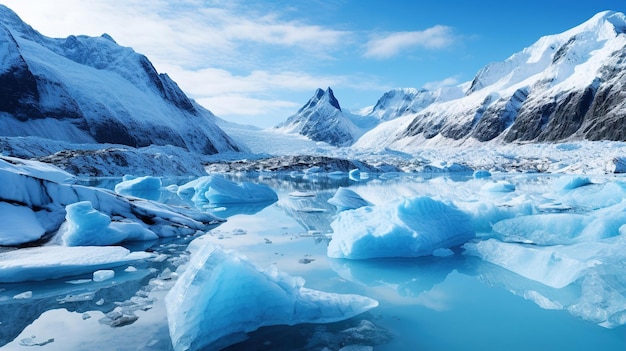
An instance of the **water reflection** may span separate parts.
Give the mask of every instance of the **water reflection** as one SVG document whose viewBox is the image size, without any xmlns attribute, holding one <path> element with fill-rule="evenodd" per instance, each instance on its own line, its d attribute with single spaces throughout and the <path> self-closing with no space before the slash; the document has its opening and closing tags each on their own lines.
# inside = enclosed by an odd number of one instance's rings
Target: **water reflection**
<svg viewBox="0 0 626 351">
<path fill-rule="evenodd" d="M 354 260 L 338 259 L 330 259 L 332 269 L 342 278 L 352 282 L 370 287 L 383 286 L 391 289 L 403 297 L 416 297 L 431 290 L 446 279 L 449 274 L 463 264 L 465 257 L 459 254 L 446 257 L 436 257 L 430 256 L 417 258 L 405 259 Z"/>
</svg>

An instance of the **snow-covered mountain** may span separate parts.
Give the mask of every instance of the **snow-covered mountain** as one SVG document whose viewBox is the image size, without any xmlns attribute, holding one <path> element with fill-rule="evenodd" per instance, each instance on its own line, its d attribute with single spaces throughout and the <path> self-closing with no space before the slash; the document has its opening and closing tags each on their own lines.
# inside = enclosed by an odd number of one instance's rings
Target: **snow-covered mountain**
<svg viewBox="0 0 626 351">
<path fill-rule="evenodd" d="M 361 137 L 355 146 L 364 148 L 375 147 L 390 147 L 407 150 L 417 145 L 458 145 L 469 142 L 484 142 L 494 140 L 506 142 L 548 142 L 572 140 L 626 140 L 626 16 L 622 13 L 605 10 L 584 23 L 560 34 L 542 37 L 537 42 L 503 61 L 489 64 L 479 71 L 473 80 L 459 87 L 467 87 L 464 96 L 446 101 L 435 101 L 421 110 L 381 124 Z M 411 102 L 403 100 L 411 94 L 406 93 L 398 98 L 402 103 L 388 104 L 392 107 L 377 109 L 380 116 L 401 115 L 412 106 L 424 106 L 423 102 L 433 101 L 423 98 L 426 93 L 417 94 Z"/>
<path fill-rule="evenodd" d="M 357 126 L 352 119 L 359 117 L 343 112 L 339 103 L 330 87 L 325 91 L 318 88 L 312 98 L 293 115 L 285 121 L 274 128 L 279 132 L 301 134 L 315 141 L 322 141 L 335 146 L 346 146 L 351 145 L 363 132 L 363 128 L 368 129 L 372 127 L 366 123 L 364 118 L 361 124 L 366 124 Z"/>
<path fill-rule="evenodd" d="M 0 4 L 0 135 L 14 137 L 30 136 L 74 143 L 109 143 L 140 147 L 151 145 L 171 145 L 203 154 L 214 154 L 225 151 L 238 151 L 244 148 L 223 132 L 215 123 L 213 114 L 186 96 L 172 79 L 165 74 L 159 74 L 147 58 L 129 48 L 119 46 L 110 36 L 104 34 L 100 37 L 72 36 L 62 39 L 50 38 L 42 35 L 26 24 L 13 11 Z"/>
<path fill-rule="evenodd" d="M 380 98 L 367 115 L 376 117 L 381 121 L 388 121 L 408 114 L 417 113 L 432 104 L 451 100 L 457 98 L 462 97 L 464 93 L 462 85 L 453 87 L 447 87 L 434 90 L 407 88 L 400 88 L 391 90 L 387 92 Z"/>
</svg>

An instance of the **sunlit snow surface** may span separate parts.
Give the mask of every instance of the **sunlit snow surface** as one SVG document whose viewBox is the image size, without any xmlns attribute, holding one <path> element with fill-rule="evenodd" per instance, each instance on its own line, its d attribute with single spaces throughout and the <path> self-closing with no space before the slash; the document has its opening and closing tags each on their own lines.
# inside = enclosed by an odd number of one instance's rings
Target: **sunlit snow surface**
<svg viewBox="0 0 626 351">
<path fill-rule="evenodd" d="M 228 220 L 212 230 L 129 244 L 130 255 L 149 255 L 139 260 L 121 260 L 113 265 L 88 265 L 86 259 L 78 259 L 83 269 L 45 281 L 0 283 L 0 350 L 18 350 L 30 344 L 46 351 L 91 348 L 122 350 L 173 350 L 165 303 L 167 293 L 188 279 L 199 281 L 204 265 L 189 271 L 205 244 L 223 246 L 222 260 L 206 259 L 234 275 L 229 284 L 218 285 L 232 290 L 217 294 L 240 308 L 235 302 L 250 303 L 261 286 L 247 274 L 235 274 L 236 261 L 266 280 L 265 273 L 276 272 L 305 279 L 307 288 L 332 293 L 361 295 L 380 301 L 377 308 L 342 322 L 315 325 L 267 326 L 246 334 L 248 340 L 229 346 L 226 350 L 274 349 L 279 350 L 336 350 L 353 345 L 381 350 L 431 349 L 444 350 L 475 349 L 525 350 L 529 349 L 622 350 L 626 348 L 626 274 L 623 269 L 626 258 L 626 179 L 619 175 L 581 175 L 504 174 L 491 170 L 491 177 L 482 178 L 467 174 L 373 174 L 353 180 L 346 174 L 255 174 L 225 177 L 233 181 L 266 184 L 278 195 L 278 201 L 251 210 L 247 204 L 225 204 L 219 208 L 202 208 L 187 196 L 179 197 L 174 189 L 181 189 L 190 179 L 180 179 L 162 201 L 212 213 L 228 213 Z M 458 211 L 464 226 L 475 235 L 421 257 L 353 260 L 327 258 L 329 242 L 343 233 L 330 223 L 360 211 L 390 211 L 406 201 L 418 203 L 425 200 Z M 61 250 L 76 249 L 76 255 L 125 249 L 114 247 L 65 247 L 48 244 L 37 249 L 45 253 L 38 266 L 24 270 L 46 280 L 50 271 L 60 271 L 60 258 L 70 257 Z M 329 202 L 342 187 L 368 201 L 367 206 L 341 211 Z M 11 267 L 27 267 L 28 249 L 0 249 L 0 257 L 10 258 Z M 224 308 L 211 309 L 210 298 L 199 292 L 189 299 L 188 309 L 204 306 L 209 313 L 228 314 Z M 243 312 L 217 318 L 226 325 L 248 322 L 261 326 L 266 318 L 242 318 Z M 202 331 L 180 317 L 175 335 Z M 457 220 L 439 221 L 433 219 L 442 233 L 459 225 Z M 233 286 L 250 281 L 252 288 L 237 289 Z M 274 272 L 257 268 L 275 266 Z M 450 328 L 455 326 L 455 336 L 450 338 Z M 259 306 L 268 302 L 260 296 Z"/>
</svg>

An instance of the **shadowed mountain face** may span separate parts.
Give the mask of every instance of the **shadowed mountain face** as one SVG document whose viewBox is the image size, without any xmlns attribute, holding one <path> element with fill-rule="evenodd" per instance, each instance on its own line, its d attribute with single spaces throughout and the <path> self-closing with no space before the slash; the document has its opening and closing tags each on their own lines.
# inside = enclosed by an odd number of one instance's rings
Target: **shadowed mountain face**
<svg viewBox="0 0 626 351">
<path fill-rule="evenodd" d="M 215 116 L 186 96 L 174 81 L 165 74 L 159 74 L 148 59 L 129 48 L 121 47 L 107 34 L 100 37 L 72 36 L 62 39 L 56 39 L 45 37 L 20 20 L 19 16 L 0 4 L 0 136 L 32 136 L 78 143 L 112 143 L 138 147 L 153 145 L 171 145 L 206 154 L 242 150 L 240 146 L 214 124 Z"/>
</svg>

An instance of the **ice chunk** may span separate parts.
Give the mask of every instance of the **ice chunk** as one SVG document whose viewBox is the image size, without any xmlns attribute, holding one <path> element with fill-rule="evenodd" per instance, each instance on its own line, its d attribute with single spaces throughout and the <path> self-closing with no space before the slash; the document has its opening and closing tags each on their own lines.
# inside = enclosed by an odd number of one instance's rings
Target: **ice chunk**
<svg viewBox="0 0 626 351">
<path fill-rule="evenodd" d="M 124 195 L 129 195 L 154 200 L 158 200 L 160 196 L 160 192 L 162 184 L 161 178 L 152 176 L 132 177 L 125 176 L 123 181 L 117 184 L 114 189 L 116 193 Z"/>
<path fill-rule="evenodd" d="M 592 184 L 591 180 L 587 177 L 577 176 L 561 176 L 556 179 L 554 184 L 557 191 L 565 191 L 575 189 L 587 185 Z"/>
<path fill-rule="evenodd" d="M 477 170 L 473 172 L 473 177 L 477 179 L 487 178 L 491 177 L 492 174 L 489 171 L 485 170 Z"/>
<path fill-rule="evenodd" d="M 588 218 L 584 215 L 569 213 L 555 213 L 553 214 L 542 214 L 522 216 L 503 220 L 498 222 L 493 225 L 493 229 L 496 234 L 496 237 L 504 241 L 512 241 L 526 243 L 531 243 L 541 245 L 547 245 L 570 244 L 575 242 L 575 238 L 579 236 L 587 224 Z"/>
<path fill-rule="evenodd" d="M 192 200 L 199 203 L 206 202 L 214 204 L 227 204 L 238 203 L 261 202 L 273 202 L 279 200 L 277 195 L 269 186 L 247 182 L 236 183 L 225 179 L 221 176 L 206 176 L 195 180 L 179 187 L 178 194 L 183 197 L 187 197 L 193 193 Z"/>
<path fill-rule="evenodd" d="M 40 223 L 34 211 L 27 207 L 14 205 L 4 202 L 0 202 L 0 223 L 3 223 L 0 227 L 0 246 L 18 245 L 34 241 L 39 239 L 45 234 L 45 230 Z"/>
<path fill-rule="evenodd" d="M 219 349 L 244 339 L 246 333 L 268 325 L 292 325 L 300 323 L 326 323 L 347 319 L 377 306 L 377 301 L 362 296 L 334 294 L 303 288 L 304 279 L 292 277 L 273 268 L 263 271 L 243 256 L 231 251 L 224 251 L 208 242 L 202 246 L 193 245 L 193 253 L 190 261 L 174 286 L 168 293 L 165 299 L 170 335 L 175 350 Z"/>
<path fill-rule="evenodd" d="M 337 218 L 331 224 L 334 233 L 327 249 L 328 256 L 334 258 L 366 259 L 384 257 L 413 257 L 431 255 L 434 250 L 441 248 L 447 248 L 462 244 L 475 236 L 470 216 L 458 209 L 428 197 L 424 196 L 400 201 L 384 206 L 368 206 L 353 210 L 340 212 Z"/>
<path fill-rule="evenodd" d="M 459 206 L 462 206 L 462 209 L 471 215 L 474 227 L 477 232 L 490 232 L 494 224 L 504 219 L 522 215 L 529 215 L 533 213 L 534 209 L 531 201 L 525 198 L 519 198 L 514 201 L 510 201 L 503 203 L 497 203 L 486 201 L 481 201 L 464 203 L 460 203 Z"/>
<path fill-rule="evenodd" d="M 559 213 L 528 215 L 503 220 L 493 225 L 493 229 L 497 237 L 503 241 L 512 241 L 542 245 L 549 245 L 570 244 L 582 242 L 589 242 L 620 235 L 620 227 L 626 224 L 626 201 L 613 206 L 590 212 L 586 215 L 571 213 Z"/>
<path fill-rule="evenodd" d="M 115 271 L 111 270 L 98 270 L 93 273 L 93 281 L 96 282 L 100 282 L 114 278 L 115 274 Z"/>
<path fill-rule="evenodd" d="M 84 201 L 71 204 L 66 206 L 66 222 L 59 231 L 63 244 L 70 246 L 111 245 L 127 241 L 142 240 L 154 240 L 158 238 L 156 234 L 139 223 L 135 222 L 112 222 L 109 216 L 94 209 L 90 201 Z"/>
<path fill-rule="evenodd" d="M 484 260 L 500 266 L 524 277 L 554 288 L 562 288 L 572 283 L 582 276 L 584 271 L 598 264 L 598 260 L 569 255 L 558 247 L 547 247 L 529 246 L 513 243 L 504 243 L 492 238 L 478 243 L 468 243 L 464 245 L 465 252 L 471 255 L 480 257 Z"/>
<path fill-rule="evenodd" d="M 90 273 L 96 270 L 119 266 L 151 257 L 147 252 L 132 252 L 122 247 L 75 247 L 53 246 L 44 246 L 33 248 L 26 248 L 0 253 L 0 283 L 9 283 L 27 281 L 39 281 Z"/>
<path fill-rule="evenodd" d="M 339 211 L 349 210 L 372 205 L 371 203 L 364 199 L 359 195 L 355 192 L 347 188 L 339 187 L 336 192 L 332 198 L 328 199 L 328 203 L 337 207 Z"/>
<path fill-rule="evenodd" d="M 118 193 L 130 192 L 136 190 L 157 190 L 161 189 L 162 185 L 161 179 L 159 177 L 147 176 L 141 177 L 131 177 L 133 178 L 124 177 L 122 182 L 118 183 L 115 187 L 115 191 Z"/>
<path fill-rule="evenodd" d="M 516 190 L 516 188 L 514 184 L 510 182 L 506 181 L 497 181 L 495 182 L 491 182 L 483 185 L 481 189 L 481 190 L 485 192 L 498 193 L 512 192 Z"/>
<path fill-rule="evenodd" d="M 358 169 L 351 169 L 348 174 L 350 179 L 354 181 L 360 181 L 361 179 L 361 171 Z"/>
</svg>

